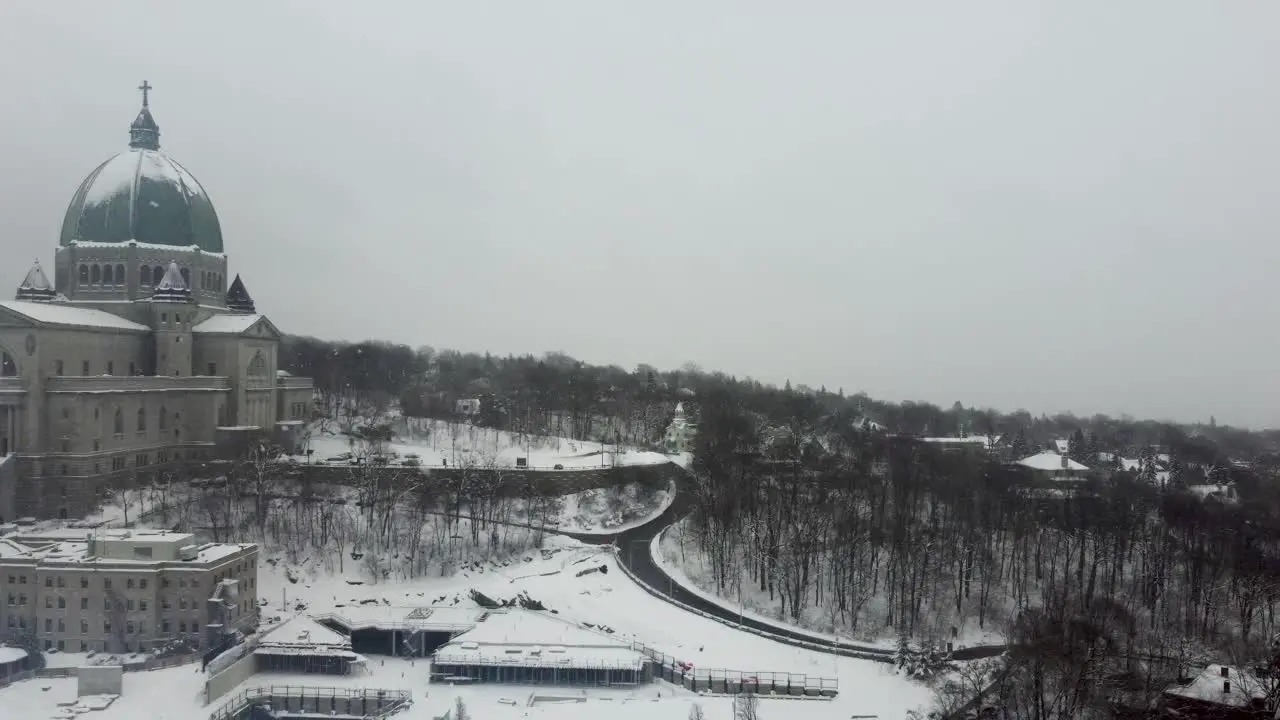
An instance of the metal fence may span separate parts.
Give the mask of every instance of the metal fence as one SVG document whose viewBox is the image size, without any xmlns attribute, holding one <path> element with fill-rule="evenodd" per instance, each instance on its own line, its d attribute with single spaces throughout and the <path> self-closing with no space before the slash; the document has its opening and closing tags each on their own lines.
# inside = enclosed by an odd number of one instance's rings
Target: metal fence
<svg viewBox="0 0 1280 720">
<path fill-rule="evenodd" d="M 338 688 L 328 687 L 274 685 L 248 688 L 234 696 L 220 708 L 209 716 L 209 720 L 238 720 L 251 707 L 262 704 L 269 704 L 275 709 L 298 713 L 316 713 L 358 715 L 373 719 L 385 717 L 411 703 L 411 692 L 403 690 Z"/>
<path fill-rule="evenodd" d="M 639 641 L 632 641 L 631 648 L 648 657 L 656 666 L 655 675 L 667 681 L 682 685 L 691 690 L 730 694 L 751 693 L 833 697 L 838 694 L 838 679 L 798 673 L 767 671 L 750 671 L 710 668 L 700 668 L 681 664 L 681 660 Z"/>
</svg>

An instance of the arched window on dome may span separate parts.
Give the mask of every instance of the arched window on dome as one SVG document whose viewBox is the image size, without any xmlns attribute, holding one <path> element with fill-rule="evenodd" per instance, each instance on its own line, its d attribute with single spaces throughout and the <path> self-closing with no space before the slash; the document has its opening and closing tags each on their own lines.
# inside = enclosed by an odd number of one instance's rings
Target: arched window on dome
<svg viewBox="0 0 1280 720">
<path fill-rule="evenodd" d="M 159 284 L 163 278 L 164 272 L 160 266 L 155 266 L 152 271 L 153 285 L 159 285 Z"/>
<path fill-rule="evenodd" d="M 17 368 L 12 356 L 7 352 L 0 351 L 0 377 L 16 377 L 18 374 Z"/>
<path fill-rule="evenodd" d="M 91 284 L 96 285 L 100 283 L 102 279 L 101 270 L 101 266 L 94 264 L 91 269 Z"/>
<path fill-rule="evenodd" d="M 117 264 L 115 267 L 115 280 L 117 285 L 125 286 L 126 280 L 125 267 L 121 264 Z"/>
<path fill-rule="evenodd" d="M 114 285 L 113 270 L 111 265 L 104 265 L 102 272 L 102 285 Z"/>
<path fill-rule="evenodd" d="M 163 431 L 167 430 L 168 423 L 167 420 L 167 412 L 165 407 L 161 405 L 158 416 L 158 426 L 159 430 Z"/>
<path fill-rule="evenodd" d="M 124 426 L 123 413 L 121 409 L 118 407 L 115 411 L 113 419 L 113 433 L 116 435 L 124 435 Z"/>
<path fill-rule="evenodd" d="M 189 269 L 184 267 L 180 269 L 180 273 L 183 278 L 184 283 L 189 289 L 191 286 L 191 282 Z"/>
<path fill-rule="evenodd" d="M 83 286 L 89 284 L 89 266 L 85 264 L 80 264 L 78 270 L 78 284 Z"/>
<path fill-rule="evenodd" d="M 137 413 L 137 431 L 141 433 L 146 431 L 146 414 L 145 407 L 140 407 Z"/>
<path fill-rule="evenodd" d="M 151 267 L 143 265 L 140 269 L 139 280 L 140 285 L 144 287 L 152 285 L 151 276 Z"/>
<path fill-rule="evenodd" d="M 224 278 L 220 273 L 216 275 L 216 289 L 223 292 L 223 282 Z"/>
</svg>

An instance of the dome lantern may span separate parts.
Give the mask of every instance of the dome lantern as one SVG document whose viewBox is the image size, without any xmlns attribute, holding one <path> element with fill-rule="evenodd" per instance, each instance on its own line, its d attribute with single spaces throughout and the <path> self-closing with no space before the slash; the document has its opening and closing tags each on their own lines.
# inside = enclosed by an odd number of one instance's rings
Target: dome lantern
<svg viewBox="0 0 1280 720">
<path fill-rule="evenodd" d="M 149 92 L 152 88 L 146 80 L 138 88 L 142 93 L 142 108 L 130 127 L 130 141 L 129 146 L 136 149 L 159 150 L 159 128 L 152 116 L 149 109 Z"/>
</svg>

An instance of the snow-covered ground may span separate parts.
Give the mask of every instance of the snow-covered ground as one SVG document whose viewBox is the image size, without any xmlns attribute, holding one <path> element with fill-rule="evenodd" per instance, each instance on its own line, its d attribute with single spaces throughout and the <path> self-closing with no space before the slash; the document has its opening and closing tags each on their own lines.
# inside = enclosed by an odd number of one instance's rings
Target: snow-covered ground
<svg viewBox="0 0 1280 720">
<path fill-rule="evenodd" d="M 780 644 L 689 613 L 652 596 L 629 580 L 618 568 L 612 548 L 586 545 L 554 535 L 539 550 L 526 552 L 504 562 L 474 562 L 451 577 L 372 583 L 357 562 L 346 563 L 346 573 L 327 573 L 321 561 L 303 565 L 302 570 L 280 563 L 262 565 L 259 578 L 263 617 L 288 617 L 303 603 L 307 614 L 370 612 L 375 604 L 392 616 L 414 606 L 477 607 L 470 597 L 472 588 L 498 601 L 523 593 L 543 604 L 562 620 L 608 630 L 614 639 L 639 642 L 705 670 L 726 669 L 752 673 L 789 672 L 838 679 L 840 695 L 833 700 L 761 700 L 761 716 L 787 714 L 823 720 L 862 714 L 896 719 L 930 703 L 931 690 L 896 673 L 890 665 L 828 655 Z M 580 703 L 528 707 L 531 694 L 582 695 L 581 689 L 498 685 L 463 688 L 426 684 L 428 663 L 373 656 L 370 676 L 342 677 L 263 674 L 251 678 L 244 686 L 268 684 L 410 689 L 416 704 L 402 718 L 438 717 L 461 694 L 477 716 L 599 717 L 601 713 L 642 717 L 688 716 L 689 704 L 696 698 L 709 718 L 731 719 L 729 699 L 693 696 L 664 682 L 629 690 L 590 690 Z M 196 664 L 172 669 L 126 674 L 124 695 L 109 708 L 86 715 L 97 720 L 196 718 L 217 707 L 202 708 L 199 699 L 203 676 Z M 50 718 L 58 716 L 58 703 L 74 699 L 75 679 L 24 680 L 0 691 L 0 706 L 18 718 Z M 648 552 L 643 545 L 620 552 Z"/>
<path fill-rule="evenodd" d="M 665 489 L 655 490 L 639 483 L 587 490 L 562 496 L 559 517 L 553 524 L 561 530 L 582 533 L 612 534 L 642 525 L 666 510 L 674 500 L 676 489 L 674 484 Z"/>
<path fill-rule="evenodd" d="M 591 688 L 586 689 L 540 686 L 480 685 L 464 687 L 426 684 L 427 665 L 387 657 L 383 663 L 375 662 L 371 675 L 352 676 L 290 675 L 257 675 L 245 687 L 264 684 L 411 690 L 413 705 L 393 716 L 398 720 L 433 720 L 453 708 L 456 698 L 462 698 L 471 717 L 491 719 L 595 720 L 606 715 L 612 720 L 684 720 L 695 703 L 700 706 L 707 720 L 734 720 L 731 698 L 698 696 L 664 683 L 628 689 Z M 76 701 L 76 678 L 22 681 L 0 691 L 4 717 L 26 720 L 79 717 L 89 720 L 190 720 L 207 716 L 221 705 L 216 702 L 204 708 L 199 698 L 204 676 L 197 665 L 124 675 L 122 695 L 105 709 L 77 714 L 62 705 Z M 787 715 L 808 720 L 843 720 L 849 717 L 849 707 L 838 702 L 760 698 L 758 715 L 766 720 Z M 900 712 L 879 717 L 902 718 Z"/>
<path fill-rule="evenodd" d="M 930 703 L 930 689 L 898 675 L 890 665 L 829 655 L 781 644 L 687 612 L 648 594 L 619 571 L 611 548 L 584 545 L 560 536 L 549 537 L 541 550 L 528 552 L 504 563 L 475 563 L 451 577 L 371 585 L 349 562 L 347 574 L 303 573 L 294 584 L 280 567 L 264 566 L 260 572 L 261 596 L 269 601 L 263 615 L 282 615 L 295 610 L 297 599 L 307 602 L 306 613 L 343 613 L 344 608 L 380 605 L 390 615 L 401 614 L 403 606 L 426 605 L 477 607 L 469 597 L 472 588 L 495 600 L 508 600 L 522 593 L 544 605 L 562 619 L 611 629 L 613 638 L 638 642 L 704 669 L 726 669 L 758 673 L 787 672 L 838 678 L 839 696 L 832 702 L 789 701 L 786 712 L 803 711 L 813 705 L 823 718 L 832 706 L 847 715 L 869 714 L 887 718 L 904 717 L 907 711 Z M 619 552 L 649 552 L 642 544 Z M 508 693 L 529 693 L 529 688 L 511 688 Z M 281 612 L 281 603 L 287 593 L 287 612 Z M 582 575 L 578 572 L 604 567 Z"/>
<path fill-rule="evenodd" d="M 616 465 L 645 465 L 669 462 L 667 455 L 606 444 L 535 435 L 527 435 L 457 423 L 419 418 L 400 418 L 391 424 L 396 434 L 386 448 L 401 458 L 416 454 L 423 467 L 470 465 L 482 467 L 516 468 L 518 458 L 526 458 L 527 467 L 553 470 L 557 465 L 567 469 L 607 468 Z M 338 425 L 330 420 L 309 425 L 310 447 L 313 451 L 313 462 L 360 450 L 360 441 L 342 433 Z"/>
<path fill-rule="evenodd" d="M 691 538 L 683 538 L 687 520 L 676 524 L 654 538 L 649 549 L 655 563 L 686 590 L 731 611 L 759 621 L 811 634 L 821 638 L 846 641 L 890 649 L 896 648 L 897 641 L 891 632 L 877 635 L 868 633 L 831 633 L 834 623 L 822 607 L 809 607 L 803 614 L 799 624 L 781 617 L 780 600 L 748 581 L 742 582 L 740 591 L 735 587 L 729 596 L 717 594 L 712 571 Z M 1002 644 L 1004 637 L 989 624 L 986 628 L 979 628 L 976 620 L 969 619 L 959 624 L 956 647 Z M 940 637 L 943 642 L 950 638 Z"/>
</svg>

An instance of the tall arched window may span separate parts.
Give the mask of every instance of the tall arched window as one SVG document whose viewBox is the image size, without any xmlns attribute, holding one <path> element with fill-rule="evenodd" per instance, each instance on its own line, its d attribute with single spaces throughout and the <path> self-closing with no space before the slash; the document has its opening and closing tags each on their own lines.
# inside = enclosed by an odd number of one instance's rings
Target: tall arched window
<svg viewBox="0 0 1280 720">
<path fill-rule="evenodd" d="M 126 281 L 125 272 L 125 267 L 121 264 L 117 264 L 115 267 L 115 283 L 118 285 L 124 285 Z"/>
<path fill-rule="evenodd" d="M 159 266 L 155 266 L 152 272 L 153 284 L 158 285 L 161 281 L 163 277 L 164 273 L 163 269 Z"/>
<path fill-rule="evenodd" d="M 167 412 L 165 407 L 161 406 L 159 410 L 158 421 L 158 428 L 162 431 L 167 430 Z"/>
<path fill-rule="evenodd" d="M 0 352 L 0 377 L 16 377 L 18 374 L 17 368 L 12 356 L 7 352 Z"/>
<path fill-rule="evenodd" d="M 144 406 L 137 411 L 137 432 L 143 432 L 146 430 L 146 412 Z"/>
<path fill-rule="evenodd" d="M 143 265 L 140 269 L 140 278 L 139 282 L 141 286 L 149 286 L 152 284 L 151 277 L 151 267 Z"/>
<path fill-rule="evenodd" d="M 113 433 L 117 435 L 123 435 L 124 429 L 123 411 L 118 407 L 115 411 L 113 421 Z"/>
<path fill-rule="evenodd" d="M 89 285 L 89 266 L 85 264 L 80 264 L 78 270 L 78 275 L 79 285 Z"/>
<path fill-rule="evenodd" d="M 248 366 L 248 374 L 251 376 L 262 376 L 267 374 L 266 361 L 261 351 L 257 351 Z"/>
<path fill-rule="evenodd" d="M 101 270 L 101 266 L 94 264 L 91 269 L 91 280 L 92 284 L 96 285 L 100 283 L 102 279 Z"/>
<path fill-rule="evenodd" d="M 185 285 L 189 288 L 191 287 L 190 272 L 188 268 L 181 268 L 180 273 L 183 279 Z"/>
<path fill-rule="evenodd" d="M 111 265 L 103 265 L 102 284 L 107 285 L 114 285 L 113 269 Z"/>
</svg>

